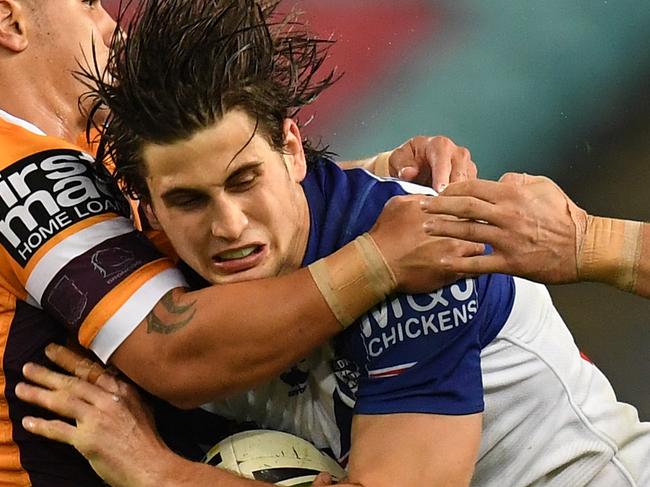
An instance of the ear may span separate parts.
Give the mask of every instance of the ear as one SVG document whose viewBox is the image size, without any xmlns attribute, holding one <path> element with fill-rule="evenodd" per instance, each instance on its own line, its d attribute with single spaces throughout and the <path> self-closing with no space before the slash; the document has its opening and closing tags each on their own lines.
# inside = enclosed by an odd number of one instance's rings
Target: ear
<svg viewBox="0 0 650 487">
<path fill-rule="evenodd" d="M 155 230 L 163 231 L 159 221 L 156 216 L 151 203 L 141 200 L 140 203 L 142 209 L 151 227 Z"/>
<path fill-rule="evenodd" d="M 26 22 L 26 8 L 14 0 L 0 0 L 0 46 L 16 53 L 24 51 L 28 45 L 25 26 Z"/>
<path fill-rule="evenodd" d="M 293 119 L 286 118 L 283 125 L 284 139 L 284 156 L 292 179 L 296 182 L 301 182 L 305 178 L 307 170 L 307 165 L 299 127 Z"/>
</svg>

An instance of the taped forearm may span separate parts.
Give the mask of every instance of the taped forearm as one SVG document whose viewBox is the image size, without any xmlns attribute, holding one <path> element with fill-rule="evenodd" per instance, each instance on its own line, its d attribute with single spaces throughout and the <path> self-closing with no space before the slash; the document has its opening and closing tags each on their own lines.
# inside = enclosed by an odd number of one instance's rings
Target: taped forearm
<svg viewBox="0 0 650 487">
<path fill-rule="evenodd" d="M 397 284 L 395 276 L 386 262 L 371 236 L 366 233 L 354 240 L 352 245 L 348 245 L 332 255 L 309 266 L 310 271 L 315 282 L 330 308 L 343 328 L 349 326 L 364 312 L 382 300 L 396 289 Z"/>
<path fill-rule="evenodd" d="M 395 279 L 370 236 L 362 236 L 333 255 L 314 263 L 315 268 L 301 270 L 276 278 L 216 286 L 193 292 L 178 294 L 173 308 L 185 310 L 181 327 L 177 329 L 172 326 L 151 328 L 144 322 L 123 342 L 112 357 L 113 363 L 146 390 L 180 407 L 191 407 L 247 389 L 278 375 L 324 343 L 356 318 L 396 289 Z M 159 321 L 169 321 L 161 314 Z"/>
<path fill-rule="evenodd" d="M 580 280 L 605 282 L 622 290 L 645 296 L 650 298 L 650 225 L 640 222 L 608 218 L 589 216 L 585 235 L 577 254 L 578 274 Z"/>
</svg>

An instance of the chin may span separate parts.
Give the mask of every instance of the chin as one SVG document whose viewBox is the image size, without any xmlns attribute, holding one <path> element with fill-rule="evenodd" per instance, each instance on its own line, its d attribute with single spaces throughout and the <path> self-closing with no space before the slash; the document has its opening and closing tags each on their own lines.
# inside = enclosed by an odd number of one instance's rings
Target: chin
<svg viewBox="0 0 650 487">
<path fill-rule="evenodd" d="M 222 274 L 211 274 L 208 276 L 203 277 L 212 284 L 229 284 L 267 278 L 276 276 L 277 273 L 270 272 L 261 267 L 260 266 L 236 273 L 226 275 Z"/>
</svg>

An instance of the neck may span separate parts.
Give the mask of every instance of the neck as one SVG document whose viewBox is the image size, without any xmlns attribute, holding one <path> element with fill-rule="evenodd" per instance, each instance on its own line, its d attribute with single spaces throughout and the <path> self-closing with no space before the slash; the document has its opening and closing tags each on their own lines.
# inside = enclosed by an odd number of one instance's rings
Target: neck
<svg viewBox="0 0 650 487">
<path fill-rule="evenodd" d="M 16 77 L 12 76 L 12 71 L 6 71 L 0 74 L 0 108 L 10 114 L 33 124 L 48 135 L 60 138 L 74 143 L 85 128 L 85 119 L 78 110 L 78 93 L 62 93 L 55 88 L 56 84 L 49 85 L 46 79 L 29 79 L 25 76 Z"/>
</svg>

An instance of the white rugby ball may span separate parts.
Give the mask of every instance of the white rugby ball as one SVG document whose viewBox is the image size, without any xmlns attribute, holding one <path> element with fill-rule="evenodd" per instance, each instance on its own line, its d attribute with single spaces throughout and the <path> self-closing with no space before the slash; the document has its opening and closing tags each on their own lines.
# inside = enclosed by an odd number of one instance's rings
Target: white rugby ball
<svg viewBox="0 0 650 487">
<path fill-rule="evenodd" d="M 230 471 L 246 478 L 273 483 L 277 485 L 298 487 L 309 486 L 320 472 L 328 472 L 337 480 L 345 478 L 345 471 L 329 456 L 321 452 L 309 442 L 291 434 L 268 430 L 252 430 L 233 435 L 218 443 L 207 454 L 203 462 Z"/>
</svg>

